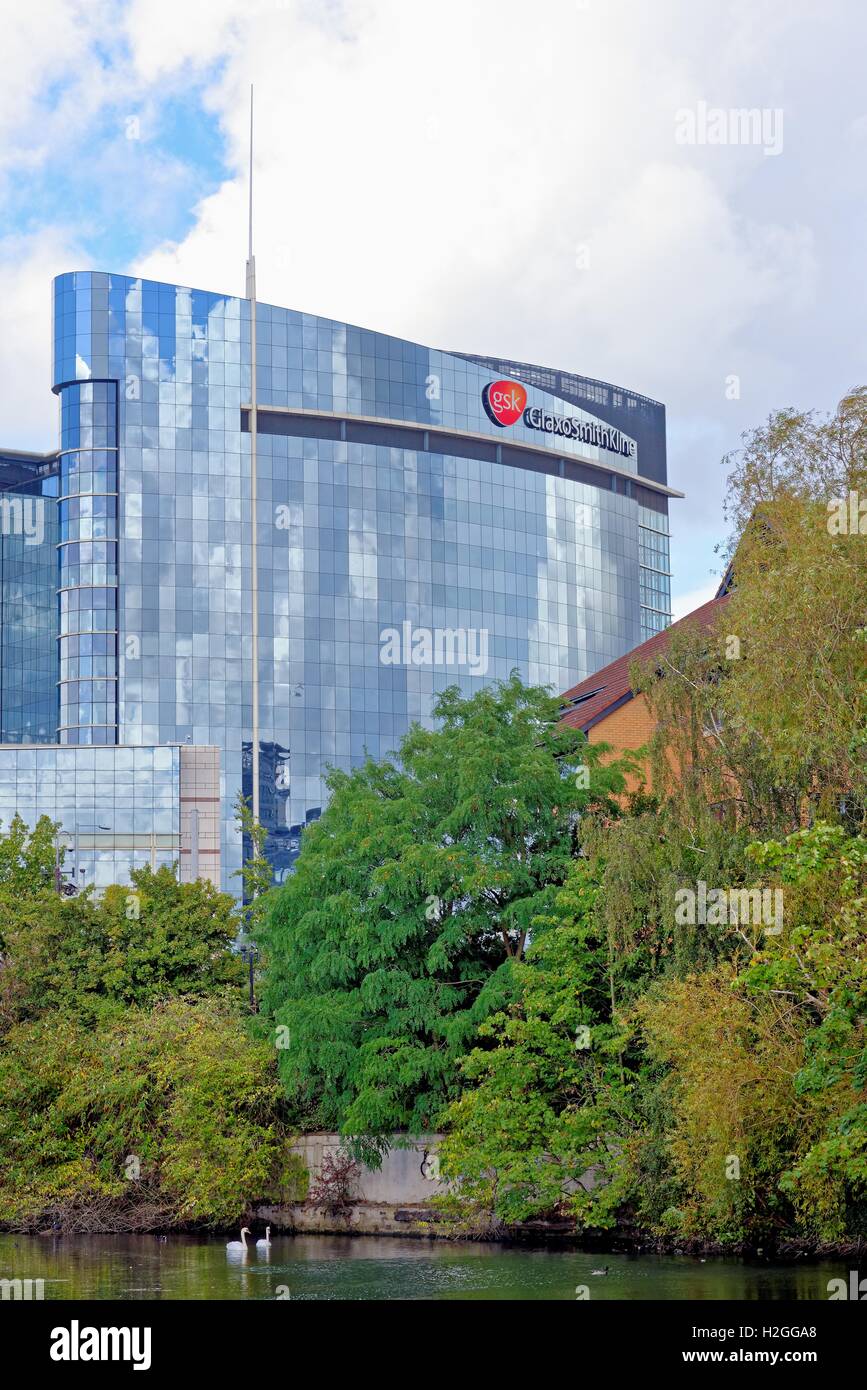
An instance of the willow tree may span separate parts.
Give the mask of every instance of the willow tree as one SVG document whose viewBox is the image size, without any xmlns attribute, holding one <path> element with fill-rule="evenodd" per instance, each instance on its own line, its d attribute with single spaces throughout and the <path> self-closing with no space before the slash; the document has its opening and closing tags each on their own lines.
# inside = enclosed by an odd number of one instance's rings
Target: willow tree
<svg viewBox="0 0 867 1390">
<path fill-rule="evenodd" d="M 867 388 L 861 388 L 843 399 L 835 415 L 827 419 L 778 411 L 764 427 L 745 437 L 743 450 L 731 459 L 727 513 L 740 531 L 734 562 L 735 584 L 725 617 L 732 642 L 731 678 L 721 684 L 721 712 L 732 730 L 749 730 L 758 740 L 780 783 L 806 780 L 823 810 L 838 809 L 840 802 L 863 824 L 867 806 Z"/>
</svg>

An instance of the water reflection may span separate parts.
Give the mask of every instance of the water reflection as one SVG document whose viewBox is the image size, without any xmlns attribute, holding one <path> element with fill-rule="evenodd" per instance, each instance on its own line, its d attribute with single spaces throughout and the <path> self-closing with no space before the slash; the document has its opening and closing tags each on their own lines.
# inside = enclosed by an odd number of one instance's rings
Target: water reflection
<svg viewBox="0 0 867 1390">
<path fill-rule="evenodd" d="M 44 1279 L 46 1299 L 86 1298 L 123 1300 L 196 1299 L 390 1300 L 439 1299 L 575 1300 L 577 1286 L 587 1284 L 593 1300 L 796 1300 L 827 1299 L 828 1279 L 849 1276 L 845 1262 L 781 1265 L 712 1258 L 594 1255 L 574 1249 L 510 1247 L 376 1237 L 288 1236 L 272 1233 L 270 1249 L 226 1250 L 226 1237 L 148 1236 L 37 1237 L 0 1234 L 0 1278 Z M 593 1277 L 591 1270 L 608 1266 L 605 1277 Z"/>
</svg>

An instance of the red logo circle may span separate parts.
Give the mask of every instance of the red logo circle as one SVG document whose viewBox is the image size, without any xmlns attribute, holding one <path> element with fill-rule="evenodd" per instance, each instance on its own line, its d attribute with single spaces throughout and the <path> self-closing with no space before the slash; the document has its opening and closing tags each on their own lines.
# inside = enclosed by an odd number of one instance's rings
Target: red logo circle
<svg viewBox="0 0 867 1390">
<path fill-rule="evenodd" d="M 498 380 L 485 386 L 482 392 L 482 400 L 485 411 L 493 423 L 501 427 L 511 426 L 522 416 L 528 398 L 526 389 L 521 383 L 509 380 Z"/>
</svg>

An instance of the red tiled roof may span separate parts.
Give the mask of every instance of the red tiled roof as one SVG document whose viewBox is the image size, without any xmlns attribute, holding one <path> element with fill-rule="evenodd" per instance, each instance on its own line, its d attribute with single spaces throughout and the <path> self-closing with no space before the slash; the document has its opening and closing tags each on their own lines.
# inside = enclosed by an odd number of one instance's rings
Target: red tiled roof
<svg viewBox="0 0 867 1390">
<path fill-rule="evenodd" d="M 729 594 L 717 596 L 565 692 L 562 696 L 563 703 L 570 706 L 560 722 L 586 731 L 614 707 L 634 697 L 629 678 L 630 667 L 637 662 L 641 663 L 667 646 L 669 632 L 683 624 L 694 623 L 710 628 L 715 616 L 729 601 Z"/>
</svg>

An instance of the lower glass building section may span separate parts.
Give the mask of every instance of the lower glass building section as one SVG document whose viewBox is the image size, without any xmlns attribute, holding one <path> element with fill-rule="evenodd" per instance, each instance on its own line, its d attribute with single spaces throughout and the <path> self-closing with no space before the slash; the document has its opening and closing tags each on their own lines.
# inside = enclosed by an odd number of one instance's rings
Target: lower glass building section
<svg viewBox="0 0 867 1390">
<path fill-rule="evenodd" d="M 0 746 L 0 830 L 7 830 L 16 813 L 32 829 L 43 815 L 58 825 L 57 845 L 63 850 L 62 877 L 68 889 L 78 891 L 92 884 L 98 889 L 113 883 L 128 884 L 131 870 L 144 866 L 174 868 L 183 881 L 202 876 L 220 884 L 217 819 L 214 807 L 219 787 L 219 750 L 213 749 L 134 747 L 89 748 Z"/>
</svg>

